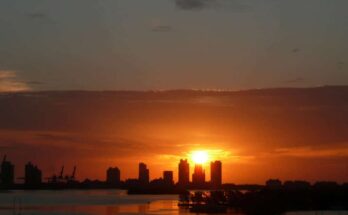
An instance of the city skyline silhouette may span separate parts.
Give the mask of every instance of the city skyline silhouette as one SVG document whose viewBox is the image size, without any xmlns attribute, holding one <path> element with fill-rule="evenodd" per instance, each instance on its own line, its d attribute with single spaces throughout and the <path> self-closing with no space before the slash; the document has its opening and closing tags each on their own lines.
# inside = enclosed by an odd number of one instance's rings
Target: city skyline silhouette
<svg viewBox="0 0 348 215">
<path fill-rule="evenodd" d="M 210 181 L 206 180 L 205 165 L 201 163 L 194 163 L 194 170 L 191 176 L 190 171 L 189 164 L 186 159 L 181 159 L 177 167 L 178 179 L 176 183 L 173 176 L 174 172 L 173 170 L 163 170 L 163 178 L 151 178 L 150 171 L 145 163 L 139 162 L 138 175 L 136 179 L 142 185 L 146 185 L 155 180 L 164 180 L 167 184 L 172 185 L 177 184 L 178 186 L 187 187 L 191 184 L 194 186 L 200 186 L 204 187 L 206 183 L 210 183 L 212 187 L 220 188 L 222 184 L 222 165 L 221 161 L 211 161 L 210 164 Z M 61 183 L 78 182 L 75 177 L 76 175 L 77 166 L 74 166 L 72 174 L 70 175 L 64 173 L 65 165 L 62 166 L 59 174 L 53 174 L 49 177 L 43 177 L 43 173 L 40 169 L 38 165 L 34 165 L 31 161 L 27 162 L 24 169 L 24 177 L 16 177 L 15 172 L 16 167 L 12 162 L 7 159 L 7 155 L 4 155 L 1 165 L 0 174 L 0 184 L 4 185 L 5 187 L 9 185 L 22 184 L 35 187 L 40 185 L 43 183 L 54 184 Z M 121 169 L 117 167 L 109 167 L 106 171 L 105 183 L 113 185 L 120 185 L 121 181 Z M 83 180 L 95 180 L 91 175 Z M 134 180 L 134 178 L 126 178 L 125 181 L 130 180 Z"/>
<path fill-rule="evenodd" d="M 202 163 L 194 163 L 194 167 L 192 172 L 190 172 L 190 165 L 187 159 L 180 159 L 177 167 L 178 181 L 173 180 L 174 170 L 162 170 L 163 176 L 158 178 L 151 177 L 150 170 L 144 162 L 138 162 L 138 173 L 137 177 L 126 178 L 125 181 L 121 179 L 122 170 L 117 167 L 108 167 L 105 172 L 105 180 L 97 180 L 92 177 L 88 177 L 82 180 L 76 180 L 76 174 L 77 166 L 74 166 L 73 171 L 71 175 L 64 173 L 65 165 L 62 166 L 59 174 L 54 174 L 50 177 L 43 177 L 43 173 L 38 166 L 29 161 L 26 164 L 24 170 L 24 177 L 19 177 L 15 175 L 15 165 L 4 155 L 1 165 L 0 172 L 0 189 L 17 189 L 19 184 L 20 189 L 26 188 L 33 189 L 57 189 L 56 185 L 67 185 L 60 188 L 69 189 L 73 189 L 80 188 L 76 185 L 83 183 L 92 183 L 92 187 L 83 187 L 86 188 L 100 188 L 115 187 L 128 189 L 134 186 L 141 188 L 160 182 L 163 186 L 174 187 L 174 185 L 181 189 L 221 189 L 225 186 L 236 185 L 231 182 L 223 182 L 222 177 L 223 173 L 222 168 L 222 162 L 217 160 L 213 161 L 209 161 L 209 166 Z M 290 187 L 301 188 L 311 186 L 311 183 L 304 180 L 286 180 L 283 186 Z M 271 178 L 263 183 L 268 187 L 274 189 L 282 186 L 282 180 Z M 210 166 L 210 176 L 207 180 L 205 167 Z M 254 184 L 242 184 L 243 190 L 256 185 Z M 327 183 L 338 184 L 336 181 L 318 181 L 315 183 Z M 98 186 L 94 187 L 93 183 L 102 184 L 105 186 Z M 259 184 L 255 186 L 263 186 L 263 184 Z M 344 186 L 348 183 L 345 181 Z"/>
</svg>

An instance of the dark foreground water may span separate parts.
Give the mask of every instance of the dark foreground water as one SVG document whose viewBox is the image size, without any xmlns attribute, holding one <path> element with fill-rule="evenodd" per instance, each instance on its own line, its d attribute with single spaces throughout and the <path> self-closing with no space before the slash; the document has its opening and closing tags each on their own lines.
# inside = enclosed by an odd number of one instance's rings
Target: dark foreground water
<svg viewBox="0 0 348 215">
<path fill-rule="evenodd" d="M 53 215 L 103 215 L 126 214 L 189 214 L 188 210 L 179 209 L 177 205 L 178 195 L 127 195 L 125 191 L 117 190 L 105 190 L 77 191 L 68 190 L 66 191 L 12 191 L 0 193 L 0 215 L 44 215 L 48 214 Z M 285 214 L 288 215 L 348 215 L 348 212 L 298 212 Z M 241 215 L 243 214 L 231 212 L 234 215 Z"/>
<path fill-rule="evenodd" d="M 9 215 L 17 214 L 28 215 L 41 215 L 45 214 L 58 215 L 102 215 L 125 214 L 137 214 L 141 213 L 158 214 L 178 214 L 179 210 L 177 206 L 177 195 L 146 196 L 144 195 L 127 195 L 125 191 L 117 190 L 106 190 L 76 191 L 68 190 L 66 191 L 13 191 L 4 193 L 0 193 L 0 214 Z"/>
</svg>

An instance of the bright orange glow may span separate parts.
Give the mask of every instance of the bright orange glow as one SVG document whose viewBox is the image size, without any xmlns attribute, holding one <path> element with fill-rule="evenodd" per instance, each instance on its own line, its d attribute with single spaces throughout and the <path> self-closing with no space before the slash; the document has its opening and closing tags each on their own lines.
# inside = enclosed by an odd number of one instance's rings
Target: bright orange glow
<svg viewBox="0 0 348 215">
<path fill-rule="evenodd" d="M 194 163 L 199 164 L 205 164 L 209 159 L 209 155 L 207 151 L 193 151 L 190 156 Z"/>
</svg>

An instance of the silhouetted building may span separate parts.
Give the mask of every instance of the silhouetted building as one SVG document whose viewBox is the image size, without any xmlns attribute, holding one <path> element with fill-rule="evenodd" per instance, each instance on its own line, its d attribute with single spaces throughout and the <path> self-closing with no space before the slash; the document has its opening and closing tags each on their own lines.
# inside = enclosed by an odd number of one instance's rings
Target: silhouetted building
<svg viewBox="0 0 348 215">
<path fill-rule="evenodd" d="M 6 160 L 6 154 L 3 159 L 3 161 L 1 165 L 1 183 L 5 185 L 10 185 L 14 184 L 14 166 L 11 162 L 7 161 Z"/>
<path fill-rule="evenodd" d="M 282 186 L 282 182 L 278 179 L 270 179 L 266 181 L 266 187 L 272 189 L 280 189 Z"/>
<path fill-rule="evenodd" d="M 115 168 L 110 167 L 107 171 L 107 177 L 106 181 L 107 183 L 112 185 L 116 185 L 120 184 L 120 171 L 118 167 L 113 167 Z"/>
<path fill-rule="evenodd" d="M 25 165 L 25 183 L 26 185 L 35 186 L 40 185 L 42 182 L 42 171 L 36 166 L 35 166 L 30 162 Z"/>
<path fill-rule="evenodd" d="M 126 179 L 125 181 L 125 185 L 127 188 L 131 188 L 138 187 L 140 186 L 139 181 L 140 180 L 133 178 L 129 178 L 131 179 Z"/>
<path fill-rule="evenodd" d="M 205 183 L 205 170 L 204 170 L 202 165 L 200 164 L 196 164 L 195 167 L 194 172 L 192 176 L 192 181 L 194 186 L 203 186 Z"/>
<path fill-rule="evenodd" d="M 164 171 L 163 174 L 163 179 L 165 184 L 170 185 L 174 184 L 173 177 L 173 171 Z"/>
<path fill-rule="evenodd" d="M 179 171 L 178 172 L 178 184 L 181 186 L 188 186 L 190 182 L 190 177 L 189 164 L 187 160 L 186 159 L 184 160 L 181 159 L 178 167 Z"/>
<path fill-rule="evenodd" d="M 315 189 L 320 190 L 330 190 L 337 189 L 339 186 L 337 182 L 329 181 L 318 181 L 320 182 L 316 182 L 313 186 Z"/>
<path fill-rule="evenodd" d="M 139 165 L 139 176 L 138 178 L 140 183 L 144 184 L 148 184 L 149 182 L 149 170 L 146 165 L 147 164 L 141 163 Z"/>
<path fill-rule="evenodd" d="M 305 189 L 309 189 L 311 185 L 310 184 L 310 183 L 306 181 L 301 181 L 297 180 L 295 181 L 288 181 L 284 182 L 283 187 L 286 189 L 294 190 Z"/>
<path fill-rule="evenodd" d="M 221 187 L 222 183 L 222 165 L 221 161 L 214 161 L 216 162 L 211 162 L 210 166 L 211 168 L 211 183 L 212 187 L 217 188 Z"/>
</svg>

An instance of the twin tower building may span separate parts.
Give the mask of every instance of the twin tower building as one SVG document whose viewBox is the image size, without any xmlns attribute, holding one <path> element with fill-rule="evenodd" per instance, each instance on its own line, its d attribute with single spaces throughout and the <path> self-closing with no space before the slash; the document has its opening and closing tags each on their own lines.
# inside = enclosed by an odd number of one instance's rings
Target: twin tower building
<svg viewBox="0 0 348 215">
<path fill-rule="evenodd" d="M 210 184 L 207 184 L 205 171 L 202 164 L 195 164 L 194 172 L 192 175 L 192 185 L 190 182 L 190 168 L 189 163 L 186 159 L 184 160 L 180 160 L 179 166 L 179 170 L 178 185 L 180 186 L 184 186 L 186 187 L 190 185 L 190 184 L 195 187 L 204 187 L 207 185 L 209 185 L 214 188 L 218 188 L 221 187 L 222 183 L 222 165 L 221 161 L 215 161 L 210 163 Z"/>
<path fill-rule="evenodd" d="M 192 184 L 190 181 L 190 168 L 189 163 L 186 158 L 185 160 L 181 159 L 178 168 L 179 173 L 178 176 L 178 185 L 182 187 L 187 187 L 191 186 L 196 188 L 207 187 L 217 188 L 221 187 L 222 183 L 222 165 L 221 161 L 215 161 L 210 163 L 210 183 L 206 182 L 206 177 L 205 170 L 202 164 L 195 164 L 194 171 L 192 175 Z M 139 182 L 144 184 L 149 183 L 149 170 L 145 163 L 139 163 L 139 174 L 138 178 Z M 168 182 L 168 184 L 174 184 L 173 179 L 173 171 L 163 171 L 163 178 L 164 182 Z"/>
</svg>

